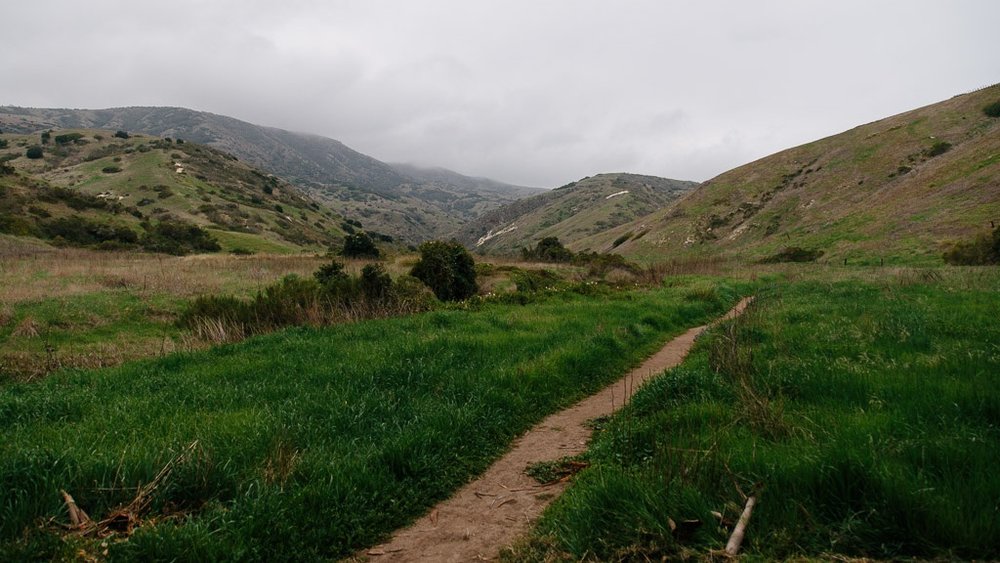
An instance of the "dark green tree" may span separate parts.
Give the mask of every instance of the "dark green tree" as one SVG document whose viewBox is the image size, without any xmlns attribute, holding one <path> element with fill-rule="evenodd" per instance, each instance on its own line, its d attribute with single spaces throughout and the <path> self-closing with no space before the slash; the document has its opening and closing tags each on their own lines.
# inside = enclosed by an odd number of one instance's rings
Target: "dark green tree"
<svg viewBox="0 0 1000 563">
<path fill-rule="evenodd" d="M 539 241 L 534 249 L 522 248 L 522 257 L 527 260 L 538 260 L 550 262 L 570 262 L 573 258 L 573 253 L 564 247 L 557 237 L 545 237 Z"/>
<path fill-rule="evenodd" d="M 459 242 L 429 241 L 420 245 L 421 258 L 411 271 L 411 275 L 420 280 L 431 289 L 437 298 L 443 301 L 456 301 L 465 299 L 475 294 L 477 290 L 474 259 Z"/>
<path fill-rule="evenodd" d="M 41 146 L 35 145 L 36 146 L 29 147 L 26 152 L 25 156 L 30 159 L 39 159 L 43 157 L 43 150 Z"/>
<path fill-rule="evenodd" d="M 345 257 L 380 258 L 380 252 L 371 237 L 367 233 L 361 232 L 346 235 L 343 248 L 340 254 Z"/>
<path fill-rule="evenodd" d="M 360 281 L 360 285 L 361 291 L 365 298 L 371 302 L 382 302 L 388 299 L 391 295 L 392 283 L 392 279 L 381 264 L 368 264 L 362 269 Z"/>
</svg>

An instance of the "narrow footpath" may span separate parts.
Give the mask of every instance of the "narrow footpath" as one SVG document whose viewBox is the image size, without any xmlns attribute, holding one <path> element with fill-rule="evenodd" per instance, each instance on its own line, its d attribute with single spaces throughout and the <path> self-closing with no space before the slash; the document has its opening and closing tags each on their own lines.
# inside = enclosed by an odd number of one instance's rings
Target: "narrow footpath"
<svg viewBox="0 0 1000 563">
<path fill-rule="evenodd" d="M 516 440 L 509 451 L 478 478 L 463 487 L 449 499 L 440 503 L 411 526 L 397 531 L 389 541 L 360 553 L 375 563 L 421 561 L 446 562 L 487 561 L 496 558 L 500 550 L 525 533 L 546 507 L 569 485 L 566 481 L 542 486 L 524 472 L 529 465 L 576 455 L 585 452 L 592 430 L 586 426 L 588 420 L 611 414 L 623 406 L 637 389 L 649 378 L 679 364 L 687 354 L 698 335 L 706 329 L 707 325 L 693 328 L 670 341 L 659 351 L 615 383 L 569 408 L 551 415 Z M 721 319 L 738 316 L 750 302 L 750 297 L 742 300 Z"/>
</svg>

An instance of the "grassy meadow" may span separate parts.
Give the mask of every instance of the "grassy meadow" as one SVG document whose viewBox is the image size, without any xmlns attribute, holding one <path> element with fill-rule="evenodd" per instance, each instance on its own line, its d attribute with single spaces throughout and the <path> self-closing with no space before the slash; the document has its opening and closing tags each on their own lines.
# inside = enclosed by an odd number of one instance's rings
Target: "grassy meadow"
<svg viewBox="0 0 1000 563">
<path fill-rule="evenodd" d="M 587 457 L 590 464 L 545 514 L 530 538 L 505 555 L 511 560 L 650 560 L 703 557 L 722 549 L 748 495 L 758 496 L 744 546 L 746 559 L 871 557 L 875 558 L 990 559 L 1000 558 L 1000 482 L 995 469 L 1000 456 L 1000 326 L 996 321 L 1000 272 L 984 268 L 823 272 L 820 276 L 800 267 L 777 283 L 765 284 L 747 315 L 709 330 L 683 364 L 650 382 L 621 413 L 600 425 Z"/>
<path fill-rule="evenodd" d="M 423 512 L 500 455 L 514 437 L 547 414 L 600 388 L 675 334 L 723 313 L 739 297 L 735 287 L 704 278 L 684 278 L 667 288 L 648 291 L 581 293 L 559 292 L 527 305 L 484 304 L 471 310 L 457 308 L 400 318 L 346 324 L 323 329 L 295 328 L 204 351 L 183 353 L 102 370 L 64 370 L 35 383 L 0 386 L 0 486 L 6 493 L 0 509 L 0 560 L 94 556 L 135 560 L 300 560 L 343 556 L 374 542 Z M 140 525 L 124 542 L 122 533 L 103 540 L 63 535 L 59 524 L 69 523 L 60 490 L 67 490 L 95 521 L 123 511 L 146 485 L 143 501 L 120 526 Z"/>
<path fill-rule="evenodd" d="M 81 249 L 29 248 L 16 239 L 0 239 L 0 371 L 0 379 L 34 379 L 60 368 L 116 366 L 124 361 L 162 355 L 178 350 L 203 348 L 210 344 L 175 326 L 176 319 L 190 300 L 204 294 L 247 296 L 289 274 L 308 276 L 328 259 L 312 255 L 201 255 L 180 257 L 121 252 L 107 252 Z"/>
</svg>

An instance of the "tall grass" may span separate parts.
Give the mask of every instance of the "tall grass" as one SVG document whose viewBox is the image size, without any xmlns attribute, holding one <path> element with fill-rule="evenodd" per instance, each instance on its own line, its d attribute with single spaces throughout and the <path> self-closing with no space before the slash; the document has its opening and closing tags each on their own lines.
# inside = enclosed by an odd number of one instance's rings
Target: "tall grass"
<svg viewBox="0 0 1000 563">
<path fill-rule="evenodd" d="M 705 280 L 691 280 L 663 290 L 586 297 L 571 293 L 557 294 L 531 306 L 485 305 L 477 311 L 445 310 L 404 318 L 361 322 L 324 329 L 294 328 L 201 353 L 181 354 L 104 371 L 62 372 L 34 385 L 8 385 L 0 390 L 0 559 L 49 558 L 78 548 L 90 553 L 103 548 L 95 541 L 59 542 L 47 520 L 67 521 L 59 490 L 67 490 L 96 520 L 125 505 L 169 463 L 190 449 L 155 491 L 142 524 L 127 542 L 109 541 L 110 558 L 145 560 L 304 560 L 344 556 L 383 537 L 450 493 L 503 452 L 513 438 L 548 413 L 569 404 L 610 381 L 673 334 L 718 315 L 736 299 L 731 287 L 705 291 Z"/>
<path fill-rule="evenodd" d="M 711 330 L 684 364 L 649 383 L 597 438 L 589 454 L 591 465 L 545 515 L 532 541 L 521 546 L 515 557 L 611 560 L 687 556 L 722 548 L 748 494 L 759 496 L 744 548 L 750 556 L 772 559 L 799 557 L 863 557 L 1000 558 L 1000 479 L 995 468 L 1000 456 L 1000 326 L 995 322 L 1000 275 L 947 271 L 940 275 L 890 275 L 881 281 L 803 282 L 777 285 L 761 293 L 755 313 Z M 698 520 L 702 525 L 687 536 L 671 530 L 668 521 Z"/>
</svg>

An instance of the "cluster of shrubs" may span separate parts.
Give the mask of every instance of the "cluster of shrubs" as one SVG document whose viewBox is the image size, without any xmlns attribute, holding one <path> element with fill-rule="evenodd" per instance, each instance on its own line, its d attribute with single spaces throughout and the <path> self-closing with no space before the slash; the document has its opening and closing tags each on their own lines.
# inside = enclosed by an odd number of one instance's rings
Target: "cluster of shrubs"
<svg viewBox="0 0 1000 563">
<path fill-rule="evenodd" d="M 944 253 L 943 257 L 946 263 L 954 265 L 993 265 L 1000 264 L 1000 227 L 995 227 L 991 234 L 983 233 L 971 240 L 957 243 L 951 249 Z"/>
<path fill-rule="evenodd" d="M 824 254 L 824 251 L 817 249 L 808 249 L 792 246 L 794 247 L 787 247 L 775 254 L 762 260 L 761 263 L 784 263 L 793 262 L 797 263 L 814 262 Z"/>
<path fill-rule="evenodd" d="M 287 326 L 329 324 L 347 319 L 374 318 L 427 310 L 433 305 L 433 299 L 422 283 L 407 275 L 393 281 L 381 264 L 374 263 L 365 266 L 357 277 L 345 271 L 342 263 L 334 261 L 318 269 L 310 279 L 291 275 L 259 292 L 254 298 L 246 300 L 228 296 L 205 296 L 197 298 L 179 318 L 180 326 L 195 329 L 207 321 L 214 321 L 229 327 L 238 327 L 243 334 L 261 333 Z"/>
<path fill-rule="evenodd" d="M 210 323 L 238 329 L 239 334 L 261 333 L 286 326 L 328 324 L 348 319 L 373 318 L 410 313 L 430 309 L 435 303 L 435 296 L 441 300 L 460 300 L 473 296 L 477 292 L 475 264 L 465 248 L 455 242 L 430 241 L 420 245 L 421 257 L 409 274 L 393 280 L 380 263 L 371 263 L 364 266 L 359 275 L 353 275 L 346 271 L 343 263 L 335 260 L 321 267 L 309 279 L 291 275 L 259 292 L 254 298 L 248 300 L 227 296 L 205 296 L 197 298 L 182 315 L 178 322 L 180 326 L 198 330 Z"/>
<path fill-rule="evenodd" d="M 579 266 L 589 267 L 588 276 L 602 276 L 611 270 L 616 269 L 624 270 L 636 275 L 641 268 L 618 254 L 587 252 L 574 253 L 565 247 L 557 237 L 545 237 L 538 242 L 534 248 L 522 248 L 521 253 L 523 260 L 528 261 L 562 263 L 569 263 Z"/>
</svg>

